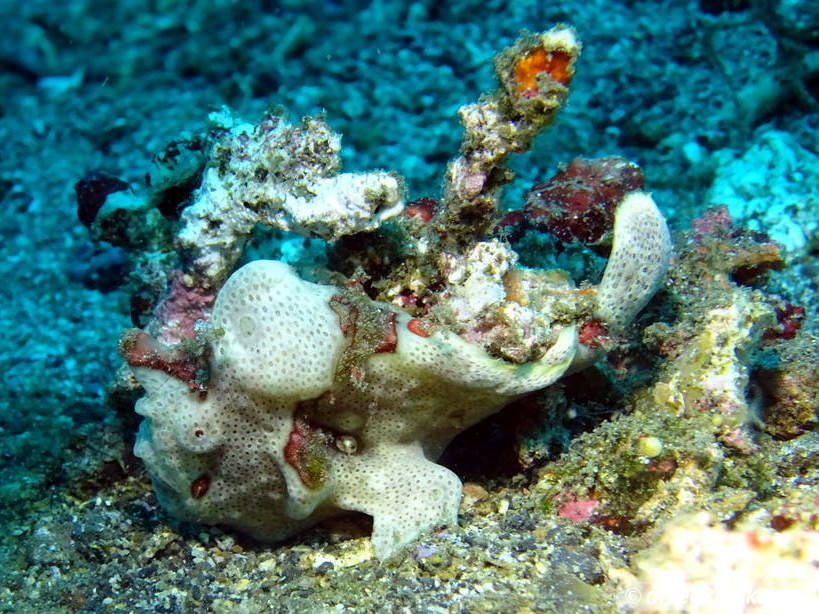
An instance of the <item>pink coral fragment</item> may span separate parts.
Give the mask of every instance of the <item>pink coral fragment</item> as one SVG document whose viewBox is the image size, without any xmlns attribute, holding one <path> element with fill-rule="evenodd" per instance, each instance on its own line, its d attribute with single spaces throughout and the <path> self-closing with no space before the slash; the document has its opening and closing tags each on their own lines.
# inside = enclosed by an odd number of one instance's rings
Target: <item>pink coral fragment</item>
<svg viewBox="0 0 819 614">
<path fill-rule="evenodd" d="M 210 290 L 194 285 L 186 285 L 181 272 L 177 271 L 173 276 L 166 294 L 158 306 L 156 312 L 157 318 L 162 324 L 161 341 L 170 344 L 174 344 L 186 339 L 192 339 L 195 335 L 195 324 L 197 320 L 209 320 L 215 297 Z"/>
<path fill-rule="evenodd" d="M 719 206 L 707 210 L 699 217 L 693 220 L 693 226 L 694 236 L 698 242 L 709 236 L 717 236 L 722 237 L 726 236 L 732 225 L 732 220 L 726 206 Z"/>
<path fill-rule="evenodd" d="M 577 495 L 571 494 L 558 506 L 558 515 L 575 523 L 586 522 L 590 520 L 594 515 L 594 510 L 600 506 L 600 502 L 593 499 L 579 499 Z"/>
</svg>

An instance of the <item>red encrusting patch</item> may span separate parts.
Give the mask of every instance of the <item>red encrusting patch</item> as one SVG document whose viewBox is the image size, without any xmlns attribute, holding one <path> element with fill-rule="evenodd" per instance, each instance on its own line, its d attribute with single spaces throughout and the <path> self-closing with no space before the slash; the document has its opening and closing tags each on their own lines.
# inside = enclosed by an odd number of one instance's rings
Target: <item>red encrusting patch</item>
<svg viewBox="0 0 819 614">
<path fill-rule="evenodd" d="M 399 299 L 404 307 L 416 306 L 418 303 L 418 297 L 414 294 L 408 289 L 404 289 L 399 295 Z"/>
<path fill-rule="evenodd" d="M 432 334 L 427 328 L 427 324 L 418 318 L 413 318 L 407 323 L 407 327 L 409 331 L 419 336 L 424 337 L 428 337 Z"/>
<path fill-rule="evenodd" d="M 195 499 L 200 499 L 206 495 L 209 489 L 211 482 L 210 476 L 204 473 L 191 482 L 190 491 L 191 496 Z"/>
<path fill-rule="evenodd" d="M 595 319 L 590 319 L 581 325 L 578 335 L 578 341 L 582 344 L 591 349 L 596 349 L 609 344 L 611 340 L 608 336 L 608 330 L 604 324 L 599 320 Z"/>
<path fill-rule="evenodd" d="M 666 458 L 664 459 L 656 459 L 650 462 L 646 467 L 649 472 L 665 480 L 670 478 L 674 473 L 678 466 L 676 460 L 672 458 Z"/>
<path fill-rule="evenodd" d="M 295 469 L 302 483 L 309 489 L 317 489 L 326 483 L 328 476 L 326 465 L 325 447 L 329 437 L 319 429 L 309 424 L 303 416 L 295 416 L 293 426 L 284 450 L 285 461 Z"/>
<path fill-rule="evenodd" d="M 793 525 L 796 521 L 796 519 L 781 514 L 771 517 L 770 526 L 778 532 L 784 531 Z"/>
<path fill-rule="evenodd" d="M 376 349 L 374 353 L 391 353 L 396 351 L 398 340 L 396 325 L 397 314 L 391 311 L 387 316 L 386 325 L 386 329 L 383 341 Z"/>
<path fill-rule="evenodd" d="M 170 348 L 163 345 L 142 330 L 136 329 L 131 329 L 124 334 L 120 342 L 120 353 L 131 367 L 143 367 L 161 371 L 185 383 L 191 390 L 204 395 L 207 390 L 207 374 L 206 363 L 203 356 L 197 356 L 178 347 Z"/>
<path fill-rule="evenodd" d="M 765 340 L 778 339 L 792 340 L 801 328 L 802 323 L 806 316 L 805 308 L 785 302 L 783 306 L 777 306 L 775 309 L 776 318 L 778 326 L 767 330 L 764 334 Z"/>
<path fill-rule="evenodd" d="M 523 211 L 509 213 L 500 224 L 518 233 L 529 227 L 552 234 L 565 243 L 595 244 L 613 228 L 615 209 L 627 193 L 643 188 L 643 175 L 639 166 L 619 157 L 609 157 L 596 159 L 577 158 L 546 182 L 536 185 L 530 190 Z"/>
<path fill-rule="evenodd" d="M 517 93 L 521 96 L 529 98 L 536 96 L 539 92 L 537 80 L 538 75 L 545 73 L 552 79 L 563 85 L 568 85 L 572 76 L 571 65 L 572 55 L 564 51 L 556 50 L 546 51 L 541 45 L 533 49 L 516 61 L 514 68 L 514 79 L 517 85 Z"/>
<path fill-rule="evenodd" d="M 403 212 L 406 217 L 415 217 L 426 223 L 432 219 L 436 211 L 438 204 L 435 199 L 428 197 L 423 197 L 407 204 Z"/>
<path fill-rule="evenodd" d="M 597 515 L 591 519 L 591 523 L 613 533 L 624 535 L 631 535 L 636 530 L 637 526 L 632 520 L 625 516 L 607 515 Z"/>
</svg>

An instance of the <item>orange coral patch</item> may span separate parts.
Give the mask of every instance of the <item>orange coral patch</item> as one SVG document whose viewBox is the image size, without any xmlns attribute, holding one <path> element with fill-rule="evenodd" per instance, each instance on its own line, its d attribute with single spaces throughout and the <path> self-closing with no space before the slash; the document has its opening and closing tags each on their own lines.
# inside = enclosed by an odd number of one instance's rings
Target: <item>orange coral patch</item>
<svg viewBox="0 0 819 614">
<path fill-rule="evenodd" d="M 514 69 L 514 78 L 518 86 L 518 93 L 523 96 L 528 97 L 534 96 L 538 93 L 537 76 L 545 72 L 554 80 L 566 86 L 571 79 L 570 65 L 572 58 L 571 54 L 561 51 L 546 51 L 541 45 L 530 51 L 516 62 Z"/>
</svg>

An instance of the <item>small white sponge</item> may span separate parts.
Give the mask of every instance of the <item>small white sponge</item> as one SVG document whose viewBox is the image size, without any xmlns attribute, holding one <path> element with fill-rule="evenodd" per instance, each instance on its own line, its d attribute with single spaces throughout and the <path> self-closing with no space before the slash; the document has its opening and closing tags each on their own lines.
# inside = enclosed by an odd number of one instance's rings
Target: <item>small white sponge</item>
<svg viewBox="0 0 819 614">
<path fill-rule="evenodd" d="M 632 192 L 623 199 L 615 213 L 614 237 L 612 251 L 597 291 L 597 310 L 595 315 L 607 324 L 612 331 L 623 330 L 647 303 L 661 285 L 670 260 L 671 250 L 670 236 L 665 220 L 650 195 L 642 192 Z"/>
<path fill-rule="evenodd" d="M 378 558 L 388 558 L 431 527 L 455 523 L 461 494 L 461 483 L 451 471 L 433 462 L 456 434 L 494 412 L 518 395 L 550 385 L 570 367 L 577 348 L 575 328 L 567 326 L 541 361 L 517 366 L 489 356 L 480 348 L 443 329 L 430 334 L 418 330 L 410 316 L 360 296 L 357 303 L 336 288 L 301 281 L 289 266 L 279 262 L 256 261 L 235 272 L 220 291 L 213 310 L 213 339 L 207 393 L 191 392 L 185 383 L 159 371 L 138 367 L 133 370 L 146 391 L 136 408 L 144 417 L 135 450 L 146 464 L 162 504 L 175 516 L 199 522 L 232 526 L 264 541 L 279 540 L 340 510 L 358 510 L 374 517 L 373 542 Z M 371 353 L 361 355 L 364 338 L 383 333 L 384 342 Z"/>
</svg>

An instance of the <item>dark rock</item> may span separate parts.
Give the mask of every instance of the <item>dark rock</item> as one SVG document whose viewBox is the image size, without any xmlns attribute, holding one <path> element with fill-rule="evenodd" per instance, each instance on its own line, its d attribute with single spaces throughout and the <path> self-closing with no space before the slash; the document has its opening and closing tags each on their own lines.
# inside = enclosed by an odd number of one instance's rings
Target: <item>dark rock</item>
<svg viewBox="0 0 819 614">
<path fill-rule="evenodd" d="M 558 548 L 553 551 L 551 562 L 553 569 L 565 571 L 573 574 L 588 584 L 599 584 L 603 582 L 605 578 L 599 562 L 591 556 L 580 551 L 568 548 Z"/>
<path fill-rule="evenodd" d="M 130 186 L 125 182 L 111 175 L 97 171 L 90 173 L 76 183 L 74 187 L 77 201 L 77 214 L 79 219 L 85 226 L 90 228 L 100 210 L 105 203 L 107 196 L 112 193 L 127 190 Z"/>
<path fill-rule="evenodd" d="M 103 246 L 92 247 L 87 245 L 83 245 L 75 251 L 74 255 L 68 266 L 68 275 L 71 280 L 80 283 L 87 288 L 104 292 L 109 292 L 116 289 L 122 285 L 130 268 L 130 262 L 125 251 L 117 247 Z"/>
</svg>

